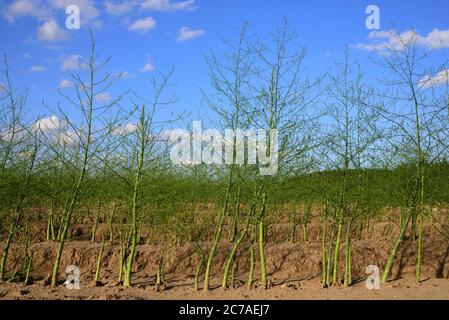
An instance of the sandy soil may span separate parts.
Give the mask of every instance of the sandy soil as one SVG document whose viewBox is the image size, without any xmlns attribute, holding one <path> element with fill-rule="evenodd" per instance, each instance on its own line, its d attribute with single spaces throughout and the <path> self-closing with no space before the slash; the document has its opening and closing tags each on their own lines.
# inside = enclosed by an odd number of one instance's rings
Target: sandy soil
<svg viewBox="0 0 449 320">
<path fill-rule="evenodd" d="M 365 281 L 361 281 L 349 287 L 320 288 L 319 278 L 309 280 L 299 281 L 295 280 L 287 281 L 274 281 L 272 287 L 266 290 L 255 289 L 249 290 L 244 287 L 224 291 L 216 286 L 208 292 L 200 291 L 193 291 L 192 281 L 172 281 L 164 292 L 155 292 L 154 287 L 143 279 L 136 279 L 136 286 L 126 289 L 114 283 L 106 283 L 100 287 L 96 287 L 91 284 L 81 285 L 80 290 L 70 290 L 62 286 L 54 288 L 40 284 L 35 284 L 25 287 L 19 284 L 0 284 L 0 299 L 92 299 L 111 300 L 122 299 L 195 300 L 210 300 L 214 299 L 233 300 L 247 300 L 252 299 L 256 300 L 275 299 L 299 300 L 306 299 L 331 299 L 335 300 L 346 299 L 354 300 L 365 299 L 371 300 L 376 299 L 385 299 L 389 300 L 400 299 L 438 299 L 449 300 L 449 279 L 426 279 L 420 285 L 416 284 L 413 278 L 409 277 L 393 281 L 381 286 L 380 290 L 368 290 L 365 285 Z"/>
<path fill-rule="evenodd" d="M 46 285 L 50 276 L 58 243 L 51 241 L 37 241 L 30 246 L 33 257 L 33 267 L 31 273 L 32 284 L 25 287 L 18 283 L 0 283 L 0 299 L 192 299 L 196 300 L 215 299 L 449 299 L 449 240 L 425 227 L 423 247 L 422 282 L 419 286 L 414 279 L 417 243 L 408 237 L 404 242 L 396 257 L 391 276 L 392 281 L 382 286 L 380 290 L 370 292 L 365 285 L 367 265 L 377 265 L 381 271 L 387 258 L 393 240 L 398 230 L 385 224 L 377 224 L 373 229 L 371 237 L 363 234 L 355 235 L 352 244 L 352 272 L 355 283 L 350 287 L 342 287 L 322 288 L 320 283 L 321 269 L 321 243 L 317 226 L 310 225 L 308 241 L 297 240 L 294 244 L 280 236 L 287 234 L 282 226 L 277 226 L 280 231 L 276 240 L 269 241 L 266 246 L 267 272 L 271 287 L 265 291 L 257 287 L 250 290 L 245 287 L 248 269 L 248 243 L 243 243 L 236 260 L 236 288 L 223 291 L 219 286 L 224 266 L 232 244 L 224 240 L 218 247 L 212 270 L 212 287 L 209 292 L 193 291 L 193 281 L 199 258 L 195 245 L 191 243 L 185 243 L 179 246 L 172 244 L 167 247 L 165 263 L 165 269 L 168 285 L 164 292 L 155 292 L 154 287 L 157 268 L 163 254 L 163 247 L 159 244 L 140 244 L 137 249 L 136 258 L 133 268 L 132 288 L 125 288 L 117 281 L 120 250 L 120 245 L 107 243 L 104 250 L 101 268 L 101 286 L 94 286 L 93 281 L 100 245 L 97 241 L 93 243 L 81 238 L 90 233 L 76 227 L 76 240 L 72 239 L 67 242 L 62 255 L 60 271 L 61 285 L 55 288 Z M 69 290 L 61 283 L 66 279 L 65 270 L 68 265 L 77 265 L 80 269 L 81 290 Z M 23 247 L 14 245 L 7 263 L 7 270 L 19 270 L 23 265 Z M 340 277 L 344 272 L 344 243 L 340 252 Z M 259 278 L 257 258 L 254 277 L 256 285 Z M 210 243 L 204 242 L 201 247 L 207 254 Z"/>
</svg>

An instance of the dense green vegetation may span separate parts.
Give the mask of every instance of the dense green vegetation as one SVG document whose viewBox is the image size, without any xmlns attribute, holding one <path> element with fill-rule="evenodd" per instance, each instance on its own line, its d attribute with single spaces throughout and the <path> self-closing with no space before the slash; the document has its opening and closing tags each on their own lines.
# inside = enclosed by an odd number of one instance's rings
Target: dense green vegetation
<svg viewBox="0 0 449 320">
<path fill-rule="evenodd" d="M 222 202 L 221 196 L 226 186 L 226 180 L 211 177 L 206 175 L 202 177 L 182 176 L 174 172 L 171 175 L 169 171 L 160 172 L 151 169 L 144 175 L 149 178 L 144 182 L 143 194 L 147 195 L 145 203 L 150 207 L 155 207 L 170 202 L 205 204 Z M 357 185 L 359 175 L 363 175 L 361 206 L 376 210 L 387 207 L 396 208 L 407 205 L 407 196 L 413 186 L 412 180 L 407 178 L 412 175 L 414 169 L 412 165 L 402 165 L 392 169 L 375 169 L 351 170 L 348 180 L 349 185 Z M 273 198 L 268 200 L 270 205 L 286 203 L 321 203 L 324 198 L 334 199 L 338 198 L 341 179 L 341 172 L 335 171 L 321 171 L 315 173 L 286 177 L 278 183 L 273 192 Z M 126 193 L 119 178 L 112 176 L 103 181 L 94 176 L 88 176 L 83 191 L 83 206 L 95 207 L 101 193 L 104 204 L 116 201 L 126 201 Z M 429 165 L 426 174 L 428 185 L 426 200 L 426 205 L 437 206 L 446 206 L 449 201 L 449 162 Z M 52 198 L 48 191 L 54 178 L 46 173 L 41 172 L 34 175 L 27 197 L 28 205 L 32 208 L 45 208 L 51 202 Z M 3 213 L 19 200 L 18 188 L 24 185 L 27 177 L 18 172 L 5 173 L 4 184 L 2 191 L 2 207 Z M 241 189 L 241 202 L 246 203 L 250 202 L 252 195 L 250 191 Z M 354 201 L 358 195 L 352 187 L 348 195 L 349 201 Z M 61 181 L 70 181 L 70 176 L 61 175 L 57 178 Z M 59 189 L 60 194 L 64 194 L 64 189 Z"/>
</svg>

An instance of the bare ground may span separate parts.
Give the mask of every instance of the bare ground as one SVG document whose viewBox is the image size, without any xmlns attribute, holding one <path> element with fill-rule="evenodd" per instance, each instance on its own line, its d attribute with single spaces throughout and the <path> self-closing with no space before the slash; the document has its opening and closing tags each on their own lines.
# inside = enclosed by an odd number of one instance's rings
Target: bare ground
<svg viewBox="0 0 449 320">
<path fill-rule="evenodd" d="M 376 291 L 369 291 L 365 285 L 366 274 L 365 270 L 368 265 L 378 265 L 381 271 L 398 229 L 379 223 L 373 228 L 371 236 L 362 234 L 354 236 L 352 243 L 353 253 L 352 271 L 354 284 L 348 288 L 343 286 L 324 288 L 320 285 L 321 272 L 321 245 L 318 227 L 310 225 L 307 242 L 299 239 L 293 243 L 285 240 L 286 231 L 281 225 L 277 226 L 277 239 L 269 241 L 266 246 L 267 270 L 271 286 L 267 291 L 256 287 L 259 277 L 257 260 L 255 276 L 256 288 L 248 289 L 246 283 L 248 268 L 248 243 L 243 244 L 236 261 L 236 280 L 234 289 L 222 290 L 220 286 L 223 268 L 232 244 L 224 242 L 218 247 L 212 270 L 212 287 L 209 292 L 193 291 L 193 281 L 199 258 L 195 244 L 169 245 L 166 252 L 165 271 L 169 283 L 163 292 L 155 292 L 154 287 L 157 266 L 161 259 L 163 250 L 161 244 L 139 244 L 133 271 L 132 288 L 125 288 L 117 281 L 120 249 L 118 244 L 106 243 L 101 268 L 101 286 L 94 286 L 93 281 L 100 243 L 93 243 L 82 238 L 85 233 L 88 237 L 89 231 L 75 229 L 77 238 L 67 242 L 61 259 L 60 280 L 65 281 L 65 268 L 69 265 L 79 266 L 81 273 L 81 290 L 69 290 L 62 284 L 55 288 L 47 285 L 58 243 L 51 241 L 38 241 L 30 246 L 34 256 L 31 276 L 32 284 L 27 286 L 17 283 L 0 283 L 0 299 L 191 299 L 195 300 L 214 299 L 411 299 L 449 299 L 449 240 L 435 232 L 430 227 L 425 229 L 423 248 L 422 283 L 417 285 L 414 278 L 417 243 L 408 237 L 399 251 L 392 270 L 391 281 Z M 23 247 L 16 245 L 11 251 L 8 263 L 8 271 L 17 270 L 22 266 Z M 344 258 L 344 244 L 341 250 L 339 275 L 343 276 Z M 209 243 L 200 243 L 207 255 Z"/>
<path fill-rule="evenodd" d="M 19 284 L 0 284 L 0 299 L 69 299 L 78 300 L 85 299 L 94 300 L 98 299 L 103 300 L 129 299 L 174 300 L 248 300 L 252 299 L 257 300 L 273 299 L 292 300 L 314 299 L 325 300 L 329 299 L 336 300 L 346 299 L 353 300 L 365 299 L 369 300 L 378 299 L 388 300 L 403 299 L 411 300 L 418 299 L 434 299 L 449 300 L 449 279 L 426 279 L 419 285 L 415 283 L 413 277 L 402 278 L 381 286 L 380 290 L 370 290 L 366 289 L 364 280 L 359 282 L 350 287 L 343 287 L 321 288 L 319 278 L 301 281 L 296 280 L 280 281 L 274 280 L 272 287 L 266 290 L 254 289 L 250 290 L 243 286 L 236 289 L 223 290 L 217 286 L 207 292 L 201 291 L 193 291 L 192 281 L 172 281 L 164 292 L 155 292 L 154 287 L 145 279 L 135 278 L 135 286 L 126 289 L 114 282 L 106 283 L 100 287 L 96 287 L 91 284 L 81 285 L 80 290 L 70 290 L 61 285 L 56 288 L 39 284 L 35 284 L 25 287 Z"/>
</svg>

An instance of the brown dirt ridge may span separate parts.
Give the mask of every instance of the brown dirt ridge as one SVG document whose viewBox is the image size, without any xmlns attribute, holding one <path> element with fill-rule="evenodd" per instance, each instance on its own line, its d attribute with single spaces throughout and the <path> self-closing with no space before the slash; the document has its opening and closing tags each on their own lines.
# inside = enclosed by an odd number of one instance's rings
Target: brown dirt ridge
<svg viewBox="0 0 449 320">
<path fill-rule="evenodd" d="M 168 283 L 163 292 L 155 292 L 154 286 L 158 263 L 163 250 L 162 246 L 157 244 L 142 244 L 138 246 L 133 272 L 132 288 L 125 288 L 117 281 L 120 250 L 119 244 L 106 243 L 101 270 L 100 285 L 94 286 L 93 281 L 100 244 L 86 240 L 68 241 L 63 253 L 60 271 L 60 279 L 66 279 L 65 270 L 68 265 L 77 265 L 80 269 L 80 290 L 69 290 L 62 284 L 55 288 L 47 285 L 58 243 L 51 241 L 45 241 L 32 244 L 33 260 L 33 269 L 31 273 L 32 284 L 26 287 L 19 283 L 0 283 L 0 299 L 7 299 L 394 299 L 449 299 L 449 241 L 441 235 L 429 232 L 424 236 L 422 275 L 422 282 L 418 285 L 414 279 L 416 252 L 416 243 L 411 239 L 407 239 L 401 247 L 392 271 L 392 281 L 381 286 L 380 290 L 369 291 L 365 285 L 367 265 L 377 265 L 381 270 L 389 252 L 393 232 L 384 233 L 384 228 L 380 225 L 374 230 L 375 234 L 371 239 L 358 239 L 353 241 L 353 258 L 352 263 L 354 284 L 349 287 L 340 286 L 328 288 L 321 288 L 321 246 L 316 228 L 310 227 L 309 240 L 292 243 L 279 237 L 278 242 L 268 242 L 266 246 L 267 270 L 270 286 L 268 290 L 261 290 L 255 282 L 255 288 L 248 289 L 245 284 L 247 274 L 248 258 L 246 254 L 239 254 L 236 263 L 235 287 L 224 291 L 220 286 L 223 268 L 232 244 L 223 242 L 218 248 L 212 272 L 213 279 L 210 292 L 200 291 L 193 291 L 193 284 L 198 258 L 194 244 L 170 245 L 166 252 L 165 271 Z M 8 265 L 10 269 L 20 268 L 21 254 L 21 247 L 15 246 Z M 82 228 L 77 227 L 78 235 L 83 235 Z M 242 244 L 242 253 L 248 244 Z M 206 250 L 210 244 L 202 243 Z M 259 276 L 256 267 L 255 279 Z M 342 259 L 345 250 L 341 250 Z"/>
</svg>

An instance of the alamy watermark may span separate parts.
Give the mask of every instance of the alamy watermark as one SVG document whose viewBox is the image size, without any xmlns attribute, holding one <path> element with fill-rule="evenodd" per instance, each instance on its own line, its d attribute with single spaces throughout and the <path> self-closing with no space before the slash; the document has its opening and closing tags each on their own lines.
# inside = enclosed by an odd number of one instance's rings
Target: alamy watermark
<svg viewBox="0 0 449 320">
<path fill-rule="evenodd" d="M 369 274 L 366 280 L 365 284 L 367 289 L 372 290 L 379 290 L 380 288 L 380 270 L 378 266 L 374 265 L 370 265 L 366 267 L 366 273 Z"/>
<path fill-rule="evenodd" d="M 74 289 L 79 290 L 80 288 L 80 268 L 74 265 L 68 265 L 66 269 L 67 278 L 65 282 L 64 283 L 67 289 L 72 290 Z"/>
<path fill-rule="evenodd" d="M 365 12 L 365 13 L 369 15 L 366 19 L 365 21 L 365 25 L 368 30 L 380 30 L 380 10 L 378 6 L 376 5 L 370 5 L 366 7 Z"/>
<path fill-rule="evenodd" d="M 233 164 L 240 165 L 258 165 L 260 174 L 263 175 L 275 175 L 278 170 L 278 129 L 272 129 L 267 130 L 263 129 L 254 130 L 250 129 L 243 130 L 239 129 L 224 129 L 224 136 L 218 129 L 208 129 L 203 131 L 201 121 L 194 121 L 192 125 L 192 132 L 182 129 L 170 130 L 170 141 L 171 145 L 170 156 L 172 163 L 180 165 L 197 165 L 202 164 L 229 165 Z"/>
<path fill-rule="evenodd" d="M 67 16 L 65 23 L 66 28 L 69 30 L 79 30 L 80 28 L 80 8 L 76 5 L 69 5 L 68 7 L 67 5 L 65 12 Z"/>
<path fill-rule="evenodd" d="M 74 4 L 72 4 L 67 6 L 65 12 L 67 16 L 65 25 L 68 30 L 80 30 L 80 7 Z M 365 25 L 368 30 L 380 30 L 380 8 L 376 5 L 368 5 L 365 10 L 365 12 L 368 16 L 365 21 Z"/>
</svg>

